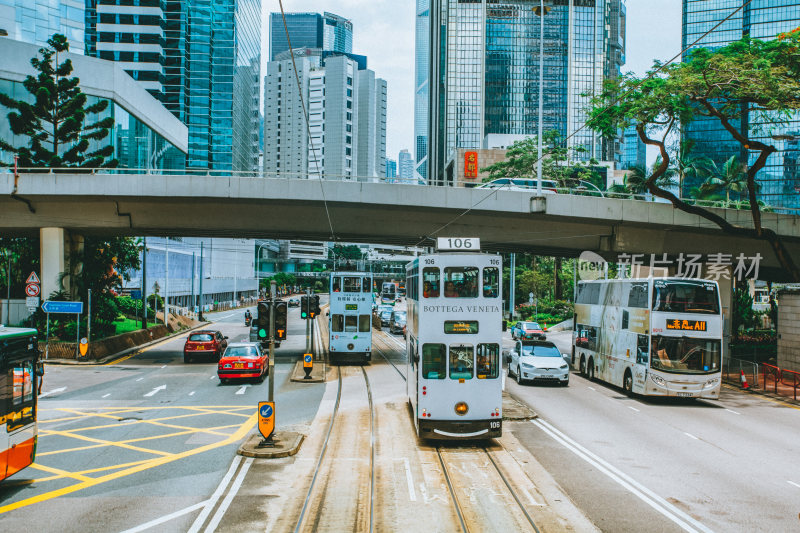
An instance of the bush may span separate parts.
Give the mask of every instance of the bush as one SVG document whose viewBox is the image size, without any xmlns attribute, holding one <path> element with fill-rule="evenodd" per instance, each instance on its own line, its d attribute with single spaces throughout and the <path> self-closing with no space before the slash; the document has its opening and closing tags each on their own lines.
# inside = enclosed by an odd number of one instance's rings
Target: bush
<svg viewBox="0 0 800 533">
<path fill-rule="evenodd" d="M 142 304 L 141 299 L 135 299 L 125 296 L 121 296 L 116 298 L 116 303 L 119 310 L 122 314 L 127 315 L 136 315 L 137 313 L 141 314 Z"/>
</svg>

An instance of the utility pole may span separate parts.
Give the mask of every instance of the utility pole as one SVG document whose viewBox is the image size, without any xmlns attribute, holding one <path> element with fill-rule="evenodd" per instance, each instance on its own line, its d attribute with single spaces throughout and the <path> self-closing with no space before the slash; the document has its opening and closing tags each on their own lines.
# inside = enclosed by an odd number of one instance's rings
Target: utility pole
<svg viewBox="0 0 800 533">
<path fill-rule="evenodd" d="M 165 239 L 165 278 L 164 301 L 164 323 L 168 328 L 169 306 L 169 300 L 168 302 L 169 294 L 169 257 L 168 240 L 168 236 Z"/>
<path fill-rule="evenodd" d="M 141 297 L 143 310 L 142 319 L 142 329 L 147 329 L 147 312 L 146 283 L 146 257 L 147 251 L 146 236 L 143 240 L 142 263 L 141 290 Z"/>
<path fill-rule="evenodd" d="M 509 291 L 509 319 L 512 320 L 514 319 L 515 304 L 515 254 L 511 252 L 510 257 L 510 267 L 509 284 L 510 282 Z"/>
<path fill-rule="evenodd" d="M 201 243 L 199 273 L 199 304 L 198 308 L 199 312 L 198 317 L 199 321 L 203 322 L 203 279 L 204 275 L 203 268 L 204 264 L 203 257 L 204 243 L 202 240 Z"/>
<path fill-rule="evenodd" d="M 272 280 L 270 284 L 270 334 L 269 357 L 268 367 L 269 369 L 269 378 L 268 401 L 273 402 L 274 400 L 274 368 L 275 346 L 275 320 L 276 308 L 275 304 L 276 300 L 276 281 Z"/>
<path fill-rule="evenodd" d="M 193 250 L 192 255 L 192 266 L 191 289 L 191 305 L 190 312 L 194 314 L 195 300 L 195 280 L 196 268 L 195 257 L 195 253 Z"/>
<path fill-rule="evenodd" d="M 88 289 L 87 302 L 87 343 L 91 343 L 91 289 Z"/>
</svg>

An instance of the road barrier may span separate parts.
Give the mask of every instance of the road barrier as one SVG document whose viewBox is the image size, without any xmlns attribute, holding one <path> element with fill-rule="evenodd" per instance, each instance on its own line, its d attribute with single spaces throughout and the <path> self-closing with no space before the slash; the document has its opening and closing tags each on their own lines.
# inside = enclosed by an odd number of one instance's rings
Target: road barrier
<svg viewBox="0 0 800 533">
<path fill-rule="evenodd" d="M 759 364 L 753 361 L 735 358 L 729 358 L 724 361 L 722 377 L 724 381 L 741 386 L 742 382 L 742 376 L 744 376 L 746 382 L 750 384 L 750 388 L 757 388 L 760 382 L 759 375 Z"/>
<path fill-rule="evenodd" d="M 763 363 L 764 387 L 765 390 L 769 390 L 770 379 L 772 383 L 772 392 L 776 394 L 787 395 L 791 392 L 794 400 L 797 400 L 798 387 L 800 389 L 800 372 L 780 368 L 774 365 Z"/>
</svg>

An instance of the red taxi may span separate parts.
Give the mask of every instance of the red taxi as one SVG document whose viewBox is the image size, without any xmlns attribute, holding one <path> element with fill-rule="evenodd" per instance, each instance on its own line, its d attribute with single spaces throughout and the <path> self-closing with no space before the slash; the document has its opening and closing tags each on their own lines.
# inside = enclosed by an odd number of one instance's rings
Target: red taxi
<svg viewBox="0 0 800 533">
<path fill-rule="evenodd" d="M 209 330 L 202 330 L 193 332 L 189 335 L 185 343 L 183 351 L 184 355 L 184 363 L 191 363 L 195 358 L 206 357 L 218 361 L 221 355 L 227 347 L 227 336 L 223 336 L 219 331 Z"/>
<path fill-rule="evenodd" d="M 218 373 L 221 383 L 225 383 L 232 379 L 249 379 L 261 382 L 268 373 L 268 357 L 267 353 L 262 351 L 259 343 L 234 343 L 229 345 L 218 364 Z"/>
</svg>

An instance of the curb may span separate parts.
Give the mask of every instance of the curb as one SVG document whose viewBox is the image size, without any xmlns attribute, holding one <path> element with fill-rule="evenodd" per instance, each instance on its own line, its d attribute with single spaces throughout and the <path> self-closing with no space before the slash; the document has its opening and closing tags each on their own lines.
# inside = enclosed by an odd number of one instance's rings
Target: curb
<svg viewBox="0 0 800 533">
<path fill-rule="evenodd" d="M 305 371 L 303 370 L 302 361 L 297 361 L 290 377 L 290 382 L 311 383 L 321 383 L 326 381 L 325 376 L 321 376 L 323 366 L 322 364 L 316 365 L 312 368 L 311 379 L 305 379 Z"/>
<path fill-rule="evenodd" d="M 508 421 L 524 421 L 539 418 L 538 414 L 526 404 L 507 391 L 503 391 L 502 395 L 503 403 L 503 420 Z"/>
<path fill-rule="evenodd" d="M 762 396 L 794 406 L 800 406 L 800 400 L 795 400 L 791 397 L 785 396 L 761 389 L 753 389 L 752 387 L 748 389 L 742 389 L 724 381 L 721 385 L 733 391 L 735 391 Z"/>
<path fill-rule="evenodd" d="M 260 433 L 252 433 L 237 451 L 238 454 L 247 457 L 268 459 L 275 458 L 281 458 L 294 455 L 298 452 L 305 437 L 303 434 L 292 432 L 281 432 L 275 431 L 273 435 L 275 446 L 268 448 L 257 448 L 258 444 L 262 441 L 262 437 Z"/>
<path fill-rule="evenodd" d="M 129 348 L 118 353 L 106 356 L 101 359 L 85 361 L 80 361 L 73 359 L 42 359 L 43 364 L 49 364 L 71 366 L 85 366 L 102 365 L 131 353 L 159 343 L 174 339 L 181 335 L 203 327 L 207 327 L 210 322 L 206 322 L 188 329 L 165 336 L 140 345 Z"/>
</svg>

